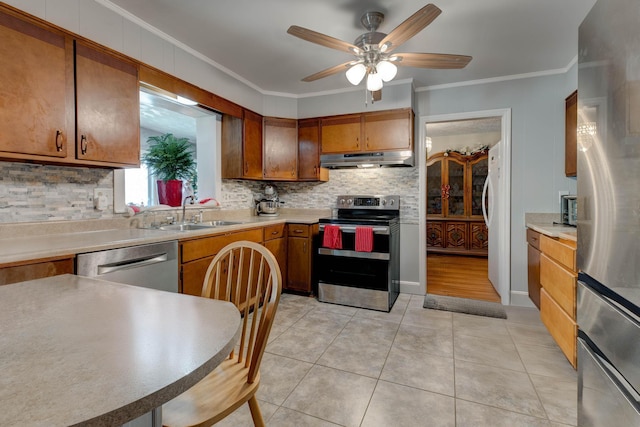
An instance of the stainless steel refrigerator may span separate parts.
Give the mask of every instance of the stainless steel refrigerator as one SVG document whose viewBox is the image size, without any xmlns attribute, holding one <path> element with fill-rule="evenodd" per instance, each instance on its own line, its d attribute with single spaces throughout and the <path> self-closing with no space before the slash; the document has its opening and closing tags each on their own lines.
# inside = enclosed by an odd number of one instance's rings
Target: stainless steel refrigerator
<svg viewBox="0 0 640 427">
<path fill-rule="evenodd" d="M 636 0 L 598 0 L 579 28 L 578 89 L 578 225 L 578 242 L 577 261 L 579 271 L 577 313 L 578 329 L 578 426 L 640 426 L 640 124 L 640 2 Z"/>
</svg>

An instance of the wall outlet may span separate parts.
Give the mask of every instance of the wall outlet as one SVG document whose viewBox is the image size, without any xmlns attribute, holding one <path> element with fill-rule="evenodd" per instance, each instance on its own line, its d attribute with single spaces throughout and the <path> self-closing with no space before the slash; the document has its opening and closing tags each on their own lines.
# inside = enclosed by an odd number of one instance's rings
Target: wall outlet
<svg viewBox="0 0 640 427">
<path fill-rule="evenodd" d="M 93 199 L 94 209 L 100 211 L 105 210 L 108 206 L 108 199 L 107 194 L 109 190 L 102 188 L 94 188 Z"/>
</svg>

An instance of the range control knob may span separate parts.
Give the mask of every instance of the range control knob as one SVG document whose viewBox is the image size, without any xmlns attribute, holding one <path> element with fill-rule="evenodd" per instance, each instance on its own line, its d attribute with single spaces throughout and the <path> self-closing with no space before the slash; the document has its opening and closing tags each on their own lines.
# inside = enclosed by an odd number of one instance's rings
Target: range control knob
<svg viewBox="0 0 640 427">
<path fill-rule="evenodd" d="M 351 205 L 353 204 L 353 200 L 352 199 L 348 199 L 347 202 L 350 206 Z"/>
<path fill-rule="evenodd" d="M 389 203 L 393 206 L 394 204 L 394 199 L 390 199 Z"/>
<path fill-rule="evenodd" d="M 343 198 L 341 199 L 340 200 L 340 205 L 344 205 L 346 202 L 347 201 Z"/>
<path fill-rule="evenodd" d="M 382 205 L 385 206 L 387 202 L 387 200 L 385 199 L 382 200 Z"/>
</svg>

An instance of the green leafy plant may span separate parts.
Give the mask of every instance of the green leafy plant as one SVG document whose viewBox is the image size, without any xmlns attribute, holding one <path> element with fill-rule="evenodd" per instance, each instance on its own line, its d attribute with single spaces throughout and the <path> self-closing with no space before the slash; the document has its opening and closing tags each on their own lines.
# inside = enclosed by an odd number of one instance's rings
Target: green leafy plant
<svg viewBox="0 0 640 427">
<path fill-rule="evenodd" d="M 196 176 L 196 163 L 194 157 L 193 147 L 188 138 L 177 138 L 172 133 L 167 133 L 162 135 L 149 137 L 147 141 L 150 143 L 149 150 L 142 156 L 141 160 L 148 168 L 153 175 L 158 179 L 166 181 L 171 180 L 189 180 L 194 181 Z"/>
</svg>

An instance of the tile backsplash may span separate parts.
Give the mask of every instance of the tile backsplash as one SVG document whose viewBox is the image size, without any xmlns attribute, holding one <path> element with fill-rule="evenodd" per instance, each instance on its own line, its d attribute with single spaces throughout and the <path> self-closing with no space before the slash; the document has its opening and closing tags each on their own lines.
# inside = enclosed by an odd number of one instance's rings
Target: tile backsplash
<svg viewBox="0 0 640 427">
<path fill-rule="evenodd" d="M 109 169 L 39 165 L 24 163 L 0 162 L 0 223 L 55 221 L 117 218 L 122 215 L 113 213 L 113 173 Z M 418 223 L 418 168 L 397 167 L 391 168 L 357 169 L 331 169 L 329 182 L 273 182 L 286 208 L 307 208 L 322 209 L 335 207 L 336 196 L 343 194 L 397 194 L 401 196 L 401 221 L 405 223 Z M 259 197 L 267 182 L 258 181 L 226 180 L 222 180 L 222 195 L 220 199 L 223 209 L 247 209 L 253 206 L 253 197 Z M 108 208 L 103 211 L 96 211 L 93 207 L 93 191 L 96 187 L 107 189 Z"/>
</svg>

